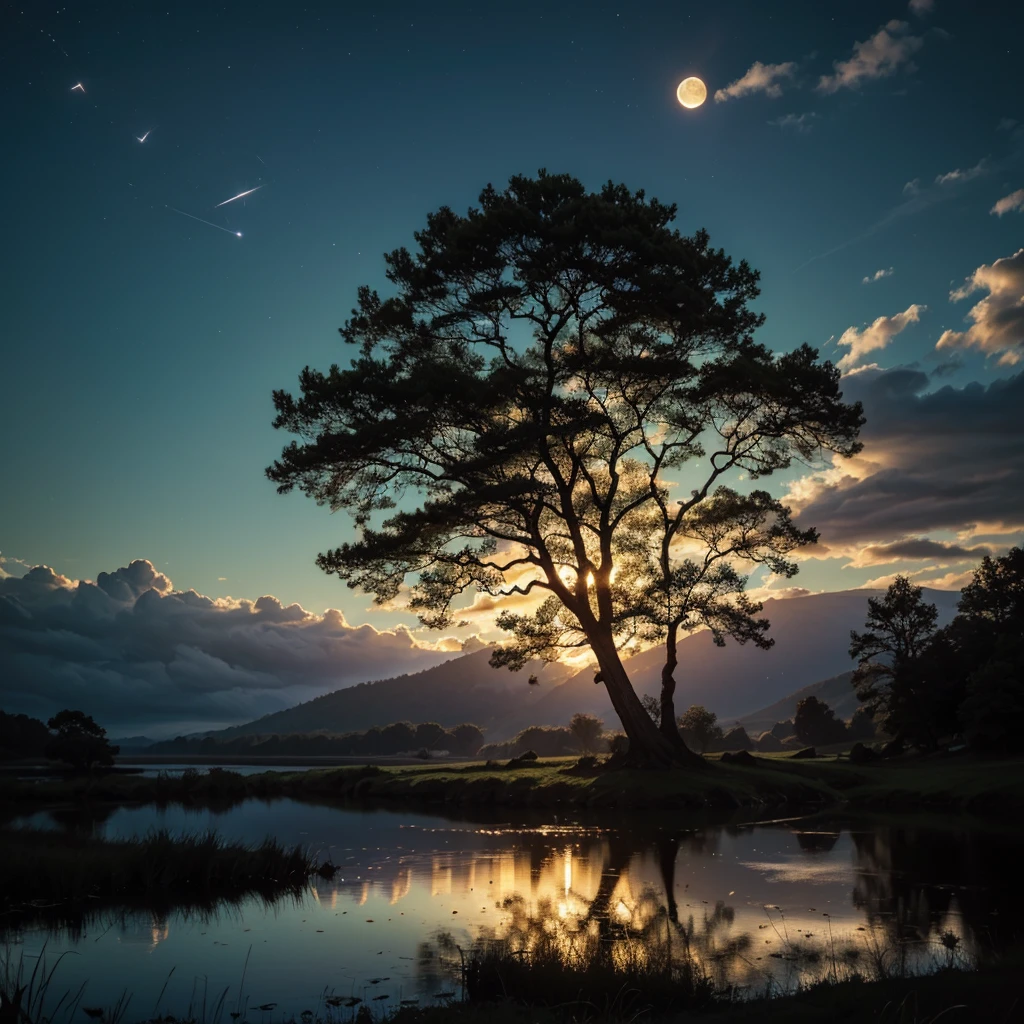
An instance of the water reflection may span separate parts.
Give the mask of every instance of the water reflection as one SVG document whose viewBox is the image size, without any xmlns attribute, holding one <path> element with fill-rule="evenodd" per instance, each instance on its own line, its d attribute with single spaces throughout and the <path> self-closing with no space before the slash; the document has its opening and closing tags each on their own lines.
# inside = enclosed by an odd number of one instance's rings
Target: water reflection
<svg viewBox="0 0 1024 1024">
<path fill-rule="evenodd" d="M 277 801 L 271 804 L 252 801 L 215 817 L 168 810 L 157 820 L 152 809 L 120 810 L 101 822 L 69 817 L 52 824 L 115 836 L 186 821 L 192 831 L 214 823 L 224 838 L 256 841 L 271 833 L 283 844 L 303 842 L 328 851 L 341 870 L 332 881 L 317 880 L 304 898 L 275 906 L 250 900 L 236 907 L 201 915 L 99 915 L 85 921 L 81 935 L 62 936 L 91 981 L 118 994 L 126 981 L 158 992 L 171 967 L 228 980 L 252 947 L 253 998 L 299 1011 L 324 988 L 350 997 L 381 994 L 428 1001 L 456 988 L 451 971 L 461 949 L 497 942 L 517 951 L 556 947 L 573 956 L 607 957 L 609 964 L 637 956 L 660 964 L 695 956 L 718 989 L 759 991 L 836 973 L 868 975 L 980 960 L 1018 942 L 1022 907 L 1014 886 L 1019 835 L 896 823 L 834 820 L 666 828 L 664 823 L 643 820 L 532 826 L 478 825 L 398 812 L 371 812 Z M 25 947 L 42 944 L 45 933 L 24 934 Z"/>
</svg>

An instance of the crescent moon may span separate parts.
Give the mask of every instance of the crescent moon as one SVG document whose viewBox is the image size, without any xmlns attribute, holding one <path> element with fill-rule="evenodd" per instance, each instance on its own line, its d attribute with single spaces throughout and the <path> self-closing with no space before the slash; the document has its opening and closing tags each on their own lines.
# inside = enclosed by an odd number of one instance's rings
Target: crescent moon
<svg viewBox="0 0 1024 1024">
<path fill-rule="evenodd" d="M 687 109 L 693 109 L 701 106 L 707 98 L 707 89 L 704 82 L 699 77 L 688 77 L 679 83 L 676 92 L 678 102 Z"/>
</svg>

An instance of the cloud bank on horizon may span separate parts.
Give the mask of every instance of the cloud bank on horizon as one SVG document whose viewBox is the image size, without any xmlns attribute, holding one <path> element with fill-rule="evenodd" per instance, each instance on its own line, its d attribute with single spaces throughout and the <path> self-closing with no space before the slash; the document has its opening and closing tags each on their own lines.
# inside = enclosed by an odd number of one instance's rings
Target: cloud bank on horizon
<svg viewBox="0 0 1024 1024">
<path fill-rule="evenodd" d="M 83 708 L 117 736 L 158 730 L 161 735 L 229 725 L 288 707 L 318 694 L 363 681 L 420 671 L 445 661 L 462 648 L 458 642 L 443 641 L 434 647 L 423 645 L 405 627 L 383 632 L 368 625 L 349 626 L 341 612 L 330 608 L 321 617 L 267 595 L 255 601 L 208 598 L 191 590 L 175 590 L 170 579 L 146 560 L 137 560 L 113 572 L 100 572 L 95 581 L 70 579 L 45 566 L 32 567 L 22 576 L 0 576 L 0 707 L 46 718 L 62 707 Z"/>
</svg>

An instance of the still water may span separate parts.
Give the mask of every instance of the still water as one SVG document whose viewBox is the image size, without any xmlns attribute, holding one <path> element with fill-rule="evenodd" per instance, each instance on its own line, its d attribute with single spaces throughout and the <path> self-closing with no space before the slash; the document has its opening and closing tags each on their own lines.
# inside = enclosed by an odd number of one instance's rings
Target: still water
<svg viewBox="0 0 1024 1024">
<path fill-rule="evenodd" d="M 1015 942 L 1023 902 L 1015 889 L 1020 835 L 884 822 L 821 818 L 738 825 L 698 825 L 669 812 L 656 820 L 621 819 L 474 822 L 403 811 L 361 810 L 295 802 L 250 800 L 222 812 L 147 807 L 117 809 L 101 820 L 38 814 L 14 824 L 86 829 L 110 837 L 138 835 L 160 827 L 175 833 L 214 829 L 226 839 L 257 842 L 270 835 L 285 845 L 300 843 L 329 856 L 341 869 L 333 880 L 313 883 L 306 896 L 266 906 L 258 898 L 209 916 L 99 913 L 74 934 L 29 930 L 9 939 L 14 958 L 73 951 L 60 964 L 55 990 L 87 988 L 82 1005 L 112 1005 L 126 987 L 132 994 L 132 1016 L 185 1012 L 205 998 L 211 1007 L 225 990 L 224 1012 L 270 1004 L 262 1019 L 321 1008 L 331 994 L 394 1006 L 406 999 L 428 1004 L 459 988 L 458 978 L 443 966 L 481 940 L 508 938 L 514 948 L 527 948 L 539 935 L 555 935 L 571 943 L 590 933 L 637 943 L 690 945 L 719 985 L 761 992 L 770 978 L 785 988 L 836 967 L 856 969 L 880 957 L 908 956 L 914 969 L 944 961 L 972 962 Z"/>
</svg>

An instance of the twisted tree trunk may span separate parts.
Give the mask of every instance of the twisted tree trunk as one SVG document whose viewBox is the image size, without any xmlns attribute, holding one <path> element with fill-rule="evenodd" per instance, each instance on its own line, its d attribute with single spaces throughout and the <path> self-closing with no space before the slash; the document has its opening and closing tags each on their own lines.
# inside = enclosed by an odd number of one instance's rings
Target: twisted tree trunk
<svg viewBox="0 0 1024 1024">
<path fill-rule="evenodd" d="M 591 646 L 600 667 L 599 679 L 605 686 L 614 709 L 630 742 L 628 763 L 638 766 L 703 768 L 707 764 L 700 756 L 689 749 L 677 734 L 674 740 L 655 725 L 634 691 L 611 637 L 607 635 L 591 639 Z"/>
</svg>

